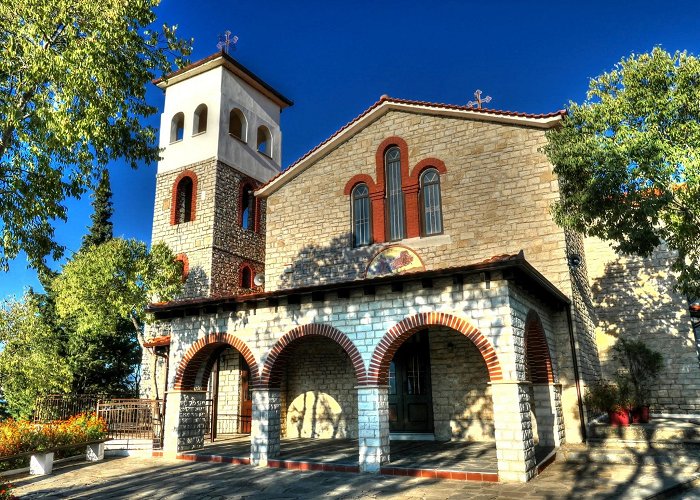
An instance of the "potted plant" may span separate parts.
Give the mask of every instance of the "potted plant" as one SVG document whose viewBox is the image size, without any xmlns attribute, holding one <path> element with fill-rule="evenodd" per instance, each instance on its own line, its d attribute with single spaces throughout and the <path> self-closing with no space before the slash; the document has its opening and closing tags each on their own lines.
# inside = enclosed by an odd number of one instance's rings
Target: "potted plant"
<svg viewBox="0 0 700 500">
<path fill-rule="evenodd" d="M 584 402 L 589 408 L 603 412 L 607 412 L 611 426 L 629 426 L 630 422 L 630 417 L 628 409 L 629 398 L 627 392 L 627 387 L 623 385 L 622 387 L 615 383 L 607 380 L 598 380 L 587 387 L 584 397 Z"/>
<path fill-rule="evenodd" d="M 631 410 L 633 423 L 647 423 L 650 417 L 649 404 L 651 389 L 651 384 L 657 377 L 663 367 L 663 358 L 660 353 L 649 348 L 644 342 L 635 340 L 627 340 L 620 337 L 613 347 L 613 358 L 621 364 L 621 378 L 625 378 L 629 381 L 632 399 Z"/>
</svg>

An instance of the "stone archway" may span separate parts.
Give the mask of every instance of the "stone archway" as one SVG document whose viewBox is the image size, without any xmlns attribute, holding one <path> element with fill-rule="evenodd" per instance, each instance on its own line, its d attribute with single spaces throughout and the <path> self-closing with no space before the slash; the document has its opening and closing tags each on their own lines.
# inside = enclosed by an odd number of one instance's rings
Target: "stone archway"
<svg viewBox="0 0 700 500">
<path fill-rule="evenodd" d="M 209 419 L 213 422 L 215 417 L 207 417 L 208 404 L 214 408 L 217 398 L 211 404 L 207 402 L 207 387 L 212 370 L 219 356 L 227 349 L 231 348 L 238 352 L 248 366 L 250 382 L 253 386 L 258 384 L 258 364 L 249 347 L 240 339 L 223 331 L 202 337 L 192 344 L 183 357 L 176 370 L 173 390 L 167 393 L 166 401 L 164 450 L 177 452 L 203 448 L 205 439 L 205 434 Z"/>
<path fill-rule="evenodd" d="M 494 348 L 478 329 L 462 318 L 447 313 L 432 312 L 428 313 L 419 313 L 404 319 L 388 330 L 375 349 L 370 364 L 367 377 L 367 385 L 387 385 L 389 375 L 389 366 L 394 355 L 403 342 L 421 329 L 433 326 L 444 326 L 456 331 L 470 339 L 479 350 L 486 364 L 489 376 L 491 382 L 503 380 L 503 372 Z"/>
<path fill-rule="evenodd" d="M 551 355 L 542 321 L 536 311 L 530 310 L 526 318 L 524 330 L 524 336 L 526 375 L 532 385 L 529 392 L 531 420 L 535 442 L 535 451 L 538 461 L 552 449 L 560 444 L 562 436 L 561 417 L 561 396 L 559 387 L 556 383 Z"/>
</svg>

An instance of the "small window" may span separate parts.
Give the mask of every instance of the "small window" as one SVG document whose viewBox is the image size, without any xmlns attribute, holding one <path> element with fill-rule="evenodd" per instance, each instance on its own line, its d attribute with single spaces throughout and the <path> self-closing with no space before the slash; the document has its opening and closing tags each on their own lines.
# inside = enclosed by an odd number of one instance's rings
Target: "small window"
<svg viewBox="0 0 700 500">
<path fill-rule="evenodd" d="M 235 108 L 230 111 L 229 120 L 229 134 L 234 137 L 247 143 L 247 123 L 245 117 L 241 111 L 241 110 Z"/>
<path fill-rule="evenodd" d="M 393 146 L 385 152 L 386 206 L 386 220 L 388 240 L 391 241 L 402 240 L 405 236 L 405 226 L 404 195 L 402 189 L 401 166 L 401 159 L 399 147 Z"/>
<path fill-rule="evenodd" d="M 180 223 L 190 222 L 192 218 L 193 180 L 187 176 L 181 179 L 178 184 L 176 190 L 176 204 L 175 223 L 179 224 Z"/>
<path fill-rule="evenodd" d="M 248 184 L 244 184 L 241 189 L 241 228 L 248 230 L 255 230 L 255 199 L 252 186 Z"/>
<path fill-rule="evenodd" d="M 170 142 L 172 143 L 177 142 L 182 140 L 184 136 L 184 113 L 179 112 L 173 116 L 171 123 L 171 127 Z"/>
<path fill-rule="evenodd" d="M 257 133 L 257 152 L 261 153 L 271 157 L 272 145 L 272 140 L 270 132 L 268 128 L 264 126 L 259 126 Z"/>
<path fill-rule="evenodd" d="M 252 272 L 250 266 L 244 265 L 241 270 L 240 279 L 240 284 L 241 288 L 249 289 L 252 288 L 253 283 L 252 280 Z"/>
<path fill-rule="evenodd" d="M 194 114 L 193 123 L 193 135 L 202 133 L 206 132 L 207 128 L 207 121 L 208 109 L 205 104 L 200 104 L 196 109 Z"/>
<path fill-rule="evenodd" d="M 352 202 L 353 238 L 353 245 L 356 247 L 364 246 L 370 244 L 370 236 L 371 232 L 370 215 L 369 190 L 366 184 L 360 183 L 354 187 L 351 194 Z"/>
<path fill-rule="evenodd" d="M 421 174 L 420 179 L 421 215 L 423 235 L 427 236 L 431 235 L 443 233 L 441 207 L 440 179 L 438 171 L 434 168 L 428 168 Z"/>
</svg>

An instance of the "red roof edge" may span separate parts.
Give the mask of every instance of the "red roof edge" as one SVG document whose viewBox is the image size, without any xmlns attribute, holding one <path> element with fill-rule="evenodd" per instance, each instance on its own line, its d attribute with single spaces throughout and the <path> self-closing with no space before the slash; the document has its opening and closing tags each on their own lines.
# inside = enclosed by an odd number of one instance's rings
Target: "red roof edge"
<svg viewBox="0 0 700 500">
<path fill-rule="evenodd" d="M 464 105 L 464 106 L 413 100 L 393 98 L 385 94 L 373 104 L 363 112 L 340 128 L 325 140 L 310 150 L 258 188 L 259 190 L 264 188 L 289 171 L 322 147 L 383 103 L 386 102 L 402 104 L 434 107 L 444 109 L 468 111 L 490 115 L 537 119 L 551 118 L 559 116 L 563 117 L 567 115 L 567 111 L 563 109 L 553 112 L 541 114 L 535 114 L 483 108 L 475 108 Z"/>
<path fill-rule="evenodd" d="M 159 336 L 149 339 L 144 342 L 144 347 L 155 347 L 166 346 L 170 345 L 171 341 L 171 335 L 165 335 L 163 336 Z"/>
</svg>

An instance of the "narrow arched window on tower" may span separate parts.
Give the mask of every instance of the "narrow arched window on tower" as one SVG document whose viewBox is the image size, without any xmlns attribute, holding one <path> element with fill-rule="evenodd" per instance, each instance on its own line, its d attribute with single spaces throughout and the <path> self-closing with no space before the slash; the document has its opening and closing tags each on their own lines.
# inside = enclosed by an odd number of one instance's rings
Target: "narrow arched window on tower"
<svg viewBox="0 0 700 500">
<path fill-rule="evenodd" d="M 402 190 L 401 167 L 401 157 L 399 148 L 395 146 L 391 146 L 385 153 L 386 213 L 386 228 L 389 242 L 405 238 L 405 226 L 404 195 Z"/>
<path fill-rule="evenodd" d="M 421 215 L 423 235 L 427 236 L 431 235 L 443 233 L 441 206 L 440 177 L 437 169 L 433 168 L 428 168 L 421 174 L 420 179 Z"/>
<path fill-rule="evenodd" d="M 176 200 L 175 223 L 181 223 L 190 222 L 192 219 L 193 184 L 193 179 L 185 175 L 179 182 L 176 189 Z"/>
<path fill-rule="evenodd" d="M 270 132 L 268 128 L 264 126 L 260 126 L 257 131 L 257 151 L 268 156 L 272 157 L 271 150 L 272 144 L 272 140 Z"/>
<path fill-rule="evenodd" d="M 235 108 L 230 111 L 229 120 L 229 134 L 234 137 L 244 142 L 247 142 L 247 123 L 244 115 L 240 109 Z"/>
<path fill-rule="evenodd" d="M 252 273 L 251 269 L 248 265 L 244 265 L 241 269 L 240 278 L 240 284 L 241 288 L 249 289 L 252 288 L 253 283 L 252 282 Z"/>
<path fill-rule="evenodd" d="M 173 117 L 171 122 L 171 126 L 170 141 L 172 143 L 182 140 L 184 135 L 184 113 L 178 111 Z"/>
<path fill-rule="evenodd" d="M 370 213 L 369 192 L 366 184 L 360 183 L 355 186 L 352 191 L 352 210 L 353 232 L 353 246 L 358 247 L 370 244 L 371 226 Z"/>
<path fill-rule="evenodd" d="M 241 206 L 240 204 L 241 212 L 241 228 L 249 230 L 255 230 L 255 199 L 252 186 L 248 184 L 244 184 L 241 189 Z"/>
<path fill-rule="evenodd" d="M 208 109 L 205 104 L 200 104 L 196 109 L 194 114 L 193 125 L 193 135 L 194 135 L 206 132 L 207 128 Z"/>
</svg>

